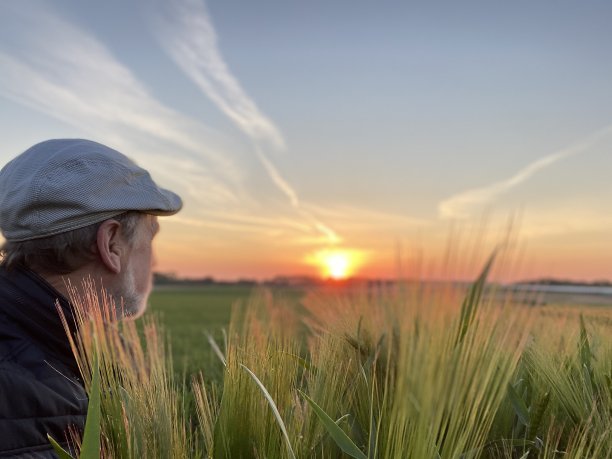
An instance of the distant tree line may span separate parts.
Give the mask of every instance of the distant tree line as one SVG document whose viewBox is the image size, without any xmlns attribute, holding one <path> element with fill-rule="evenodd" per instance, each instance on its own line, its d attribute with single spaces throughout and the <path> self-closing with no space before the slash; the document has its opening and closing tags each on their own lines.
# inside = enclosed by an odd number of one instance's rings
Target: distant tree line
<svg viewBox="0 0 612 459">
<path fill-rule="evenodd" d="M 222 281 L 214 279 L 212 276 L 208 276 L 200 278 L 183 278 L 179 277 L 173 273 L 154 273 L 153 280 L 154 285 L 159 286 L 175 285 L 188 286 L 224 285 L 233 285 L 254 286 L 258 284 L 257 281 L 249 279 L 239 279 L 235 281 Z"/>
<path fill-rule="evenodd" d="M 531 285 L 543 285 L 576 286 L 608 287 L 612 286 L 612 282 L 607 280 L 598 280 L 590 282 L 582 281 L 576 281 L 564 279 L 546 278 L 539 279 L 526 281 L 517 282 L 516 284 Z"/>
<path fill-rule="evenodd" d="M 356 285 L 366 285 L 374 287 L 390 286 L 396 284 L 397 280 L 353 278 L 340 281 L 326 280 L 310 276 L 277 276 L 269 280 L 259 281 L 252 279 L 244 278 L 230 281 L 224 280 L 218 280 L 211 276 L 207 276 L 200 278 L 182 278 L 173 273 L 163 273 L 155 272 L 153 281 L 155 286 L 176 285 L 186 286 L 227 285 L 234 285 L 251 286 L 260 285 L 286 287 L 305 287 L 330 284 L 347 286 Z M 608 287 L 612 286 L 612 282 L 607 280 L 599 280 L 591 282 L 587 282 L 550 278 L 540 278 L 542 279 L 528 280 L 516 282 L 513 285 L 543 285 Z M 419 281 L 408 281 L 412 283 Z"/>
</svg>

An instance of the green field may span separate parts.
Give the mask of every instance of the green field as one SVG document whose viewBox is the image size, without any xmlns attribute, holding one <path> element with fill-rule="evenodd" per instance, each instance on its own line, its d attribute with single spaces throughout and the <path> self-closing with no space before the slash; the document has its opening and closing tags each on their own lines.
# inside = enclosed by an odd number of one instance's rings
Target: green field
<svg viewBox="0 0 612 459">
<path fill-rule="evenodd" d="M 206 333 L 210 333 L 219 344 L 223 339 L 223 329 L 227 330 L 233 307 L 244 307 L 253 297 L 258 295 L 259 289 L 247 286 L 223 285 L 219 286 L 198 286 L 194 287 L 174 286 L 156 287 L 150 298 L 150 306 L 147 313 L 158 318 L 170 341 L 175 370 L 179 373 L 185 372 L 189 375 L 203 370 L 208 379 L 219 379 L 221 370 L 218 359 L 212 352 Z M 299 290 L 276 289 L 275 294 L 281 296 L 291 303 L 297 303 L 302 294 Z"/>
<path fill-rule="evenodd" d="M 358 288 L 325 285 L 310 289 L 267 289 L 242 286 L 159 287 L 152 293 L 150 310 L 141 321 L 123 321 L 119 327 L 108 327 L 102 303 L 92 295 L 80 314 L 80 349 L 76 356 L 81 368 L 100 368 L 101 423 L 104 457 L 297 458 L 394 458 L 572 459 L 612 457 L 612 309 L 608 303 L 590 304 L 580 298 L 535 298 L 510 293 L 485 284 L 485 272 L 470 288 L 427 284 Z M 171 365 L 164 342 L 171 344 Z M 211 345 L 208 334 L 213 336 L 216 350 Z"/>
<path fill-rule="evenodd" d="M 150 298 L 150 305 L 147 314 L 156 317 L 170 342 L 174 366 L 177 373 L 191 375 L 203 370 L 207 379 L 220 380 L 222 368 L 212 350 L 207 338 L 207 333 L 211 334 L 219 344 L 223 342 L 223 330 L 227 331 L 233 309 L 246 307 L 258 298 L 266 289 L 259 287 L 232 285 L 212 285 L 208 286 L 156 286 Z M 608 300 L 600 298 L 587 298 L 571 295 L 561 295 L 557 294 L 539 298 L 546 305 L 539 307 L 539 314 L 544 320 L 561 316 L 572 316 L 576 322 L 578 311 L 584 314 L 587 323 L 612 325 L 608 316 L 599 312 L 612 309 L 612 305 Z M 305 293 L 303 289 L 275 288 L 272 293 L 276 300 L 281 299 L 290 306 L 297 307 Z"/>
</svg>

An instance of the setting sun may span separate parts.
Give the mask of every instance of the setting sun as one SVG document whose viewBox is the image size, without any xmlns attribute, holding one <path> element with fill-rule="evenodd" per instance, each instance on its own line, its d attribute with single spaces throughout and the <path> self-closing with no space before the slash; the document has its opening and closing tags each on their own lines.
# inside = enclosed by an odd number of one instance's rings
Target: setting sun
<svg viewBox="0 0 612 459">
<path fill-rule="evenodd" d="M 363 255 L 359 252 L 354 250 L 326 249 L 309 256 L 306 260 L 311 264 L 315 265 L 320 269 L 322 277 L 337 280 L 346 279 L 354 274 L 361 262 Z"/>
<path fill-rule="evenodd" d="M 326 257 L 324 261 L 329 275 L 332 278 L 337 280 L 346 278 L 347 276 L 349 265 L 349 259 L 346 253 L 334 253 Z"/>
</svg>

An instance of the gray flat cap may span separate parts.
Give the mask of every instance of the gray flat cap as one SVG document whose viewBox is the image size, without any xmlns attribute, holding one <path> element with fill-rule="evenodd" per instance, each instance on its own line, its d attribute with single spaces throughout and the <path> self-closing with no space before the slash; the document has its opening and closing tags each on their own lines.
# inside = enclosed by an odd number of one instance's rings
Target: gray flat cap
<svg viewBox="0 0 612 459">
<path fill-rule="evenodd" d="M 55 139 L 36 144 L 4 166 L 0 173 L 0 230 L 8 241 L 22 241 L 40 238 L 84 227 L 107 219 L 124 212 L 133 210 L 155 215 L 173 215 L 182 208 L 182 200 L 176 193 L 157 187 L 149 173 L 120 152 L 93 141 L 78 139 Z"/>
</svg>

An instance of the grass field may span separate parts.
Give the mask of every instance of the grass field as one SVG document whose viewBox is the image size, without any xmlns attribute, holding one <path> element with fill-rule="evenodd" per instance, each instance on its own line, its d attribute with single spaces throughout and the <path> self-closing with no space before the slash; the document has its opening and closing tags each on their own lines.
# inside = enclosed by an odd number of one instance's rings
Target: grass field
<svg viewBox="0 0 612 459">
<path fill-rule="evenodd" d="M 210 333 L 219 344 L 224 340 L 222 331 L 228 329 L 233 307 L 246 307 L 250 299 L 262 292 L 263 288 L 237 285 L 216 285 L 214 286 L 168 286 L 156 287 L 151 295 L 148 313 L 158 318 L 170 341 L 175 370 L 179 375 L 184 373 L 190 375 L 203 370 L 207 378 L 217 380 L 221 378 L 222 368 L 207 339 L 206 333 Z M 612 309 L 612 299 L 598 299 L 556 294 L 538 298 L 539 302 L 544 304 L 536 307 L 543 328 L 549 320 L 560 320 L 578 322 L 578 316 L 583 313 L 587 323 L 597 327 L 604 326 L 612 330 L 612 320 L 609 313 Z M 272 293 L 276 299 L 282 299 L 290 307 L 299 307 L 300 300 L 307 294 L 303 289 L 276 288 Z"/>
<path fill-rule="evenodd" d="M 160 324 L 165 330 L 171 342 L 172 355 L 176 372 L 190 375 L 202 370 L 208 378 L 216 380 L 220 378 L 222 369 L 217 358 L 212 351 L 206 335 L 208 331 L 218 343 L 223 341 L 222 329 L 227 331 L 231 316 L 232 308 L 244 306 L 259 289 L 247 286 L 221 285 L 193 287 L 173 286 L 156 287 L 150 298 L 149 313 L 158 317 Z M 274 294 L 283 298 L 290 304 L 296 305 L 304 292 L 297 289 L 278 289 Z"/>
<path fill-rule="evenodd" d="M 80 343 L 75 353 L 90 393 L 101 396 L 101 414 L 92 417 L 101 428 L 102 445 L 90 457 L 103 457 L 301 458 L 416 458 L 567 459 L 612 457 L 612 308 L 604 304 L 585 306 L 511 297 L 485 283 L 488 265 L 471 287 L 443 288 L 426 284 L 375 289 L 348 289 L 331 286 L 299 290 L 220 286 L 157 289 L 152 295 L 150 311 L 141 321 L 123 321 L 119 327 L 108 327 L 108 311 L 116 310 L 105 297 L 72 298 L 81 314 Z M 102 389 L 96 392 L 92 375 L 99 375 Z M 172 363 L 163 343 L 171 342 Z"/>
</svg>

